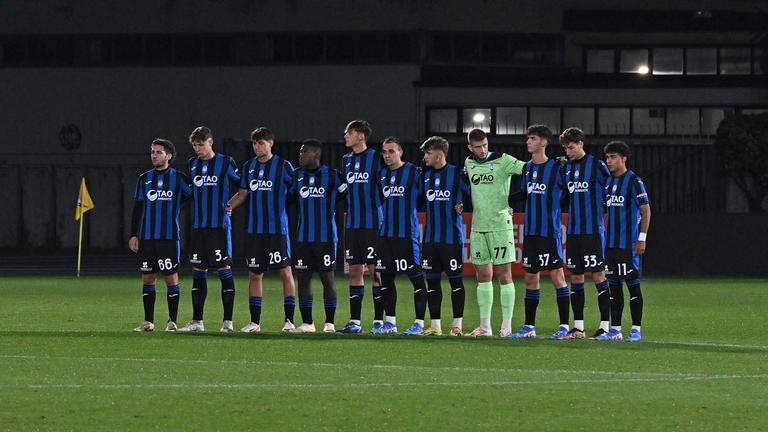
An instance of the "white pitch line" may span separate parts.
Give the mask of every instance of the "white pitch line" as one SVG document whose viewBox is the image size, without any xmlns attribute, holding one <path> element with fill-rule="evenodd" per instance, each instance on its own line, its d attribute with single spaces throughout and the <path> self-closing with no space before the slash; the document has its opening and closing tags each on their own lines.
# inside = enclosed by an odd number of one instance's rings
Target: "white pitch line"
<svg viewBox="0 0 768 432">
<path fill-rule="evenodd" d="M 665 341 L 648 341 L 649 344 L 672 345 L 694 346 L 707 347 L 730 348 L 752 349 L 755 350 L 764 350 L 768 351 L 768 346 L 754 345 L 742 345 L 734 344 L 718 343 L 696 342 L 687 342 Z"/>
<path fill-rule="evenodd" d="M 228 384 L 224 383 L 204 384 L 26 384 L 14 385 L 0 384 L 0 389 L 104 389 L 108 390 L 117 389 L 211 389 L 270 388 L 339 389 L 390 387 L 479 386 L 483 385 L 492 386 L 543 385 L 622 383 L 645 382 L 690 382 L 720 380 L 759 379 L 768 379 L 768 374 L 761 374 L 757 375 L 723 375 L 679 377 L 638 378 L 594 379 L 580 379 L 540 381 L 522 380 L 489 382 L 485 381 L 455 382 L 416 382 L 394 383 L 350 383 L 346 384 L 326 383 L 294 383 Z"/>
</svg>

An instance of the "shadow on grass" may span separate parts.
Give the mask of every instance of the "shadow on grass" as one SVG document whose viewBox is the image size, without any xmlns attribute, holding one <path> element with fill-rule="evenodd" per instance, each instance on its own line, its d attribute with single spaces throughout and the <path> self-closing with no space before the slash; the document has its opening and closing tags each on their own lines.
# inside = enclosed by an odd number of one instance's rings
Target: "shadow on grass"
<svg viewBox="0 0 768 432">
<path fill-rule="evenodd" d="M 151 338 L 155 340 L 159 338 L 177 338 L 229 340 L 253 340 L 255 344 L 260 340 L 277 341 L 289 343 L 293 340 L 309 341 L 320 344 L 329 343 L 345 343 L 374 342 L 384 344 L 436 344 L 436 346 L 447 344 L 458 344 L 516 348 L 550 349 L 554 347 L 566 350 L 598 350 L 646 351 L 650 349 L 657 350 L 680 350 L 684 351 L 739 354 L 761 354 L 768 353 L 768 347 L 754 346 L 742 346 L 712 343 L 682 343 L 659 341 L 644 341 L 636 343 L 620 342 L 603 342 L 588 340 L 579 340 L 559 341 L 540 338 L 515 340 L 494 338 L 440 337 L 428 337 L 397 335 L 343 334 L 289 334 L 266 332 L 257 334 L 208 332 L 204 333 L 168 333 L 161 331 L 150 333 L 139 333 L 127 331 L 0 331 L 0 339 L 18 337 L 31 338 L 124 339 Z"/>
</svg>

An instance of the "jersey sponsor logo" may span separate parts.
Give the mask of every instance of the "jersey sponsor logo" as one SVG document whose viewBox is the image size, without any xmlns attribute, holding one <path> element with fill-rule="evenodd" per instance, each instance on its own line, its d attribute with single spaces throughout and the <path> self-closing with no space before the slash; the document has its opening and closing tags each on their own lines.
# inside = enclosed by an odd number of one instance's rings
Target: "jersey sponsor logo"
<svg viewBox="0 0 768 432">
<path fill-rule="evenodd" d="M 384 186 L 383 189 L 383 194 L 385 198 L 392 197 L 401 197 L 405 195 L 405 187 L 401 186 Z"/>
<path fill-rule="evenodd" d="M 570 193 L 581 192 L 588 192 L 589 188 L 589 183 L 584 181 L 576 181 L 574 182 L 568 182 L 567 186 Z"/>
<path fill-rule="evenodd" d="M 494 178 L 493 174 L 473 174 L 471 178 L 471 183 L 475 185 L 484 184 L 492 184 L 494 180 Z"/>
<path fill-rule="evenodd" d="M 157 200 L 164 201 L 168 201 L 172 200 L 173 196 L 173 191 L 155 190 L 149 190 L 146 195 L 148 200 L 153 202 Z"/>
<path fill-rule="evenodd" d="M 439 201 L 449 201 L 451 196 L 451 190 L 433 190 L 431 189 L 426 191 L 426 197 L 427 201 L 431 202 L 436 200 Z"/>
<path fill-rule="evenodd" d="M 547 185 L 543 183 L 533 182 L 528 182 L 527 185 L 527 190 L 528 194 L 545 194 L 547 190 Z"/>
<path fill-rule="evenodd" d="M 299 193 L 302 198 L 320 198 L 324 197 L 326 192 L 325 188 L 321 187 L 309 187 L 305 186 L 300 189 Z"/>
<path fill-rule="evenodd" d="M 252 191 L 271 191 L 273 186 L 273 181 L 269 180 L 254 179 L 250 181 L 249 186 Z"/>
<path fill-rule="evenodd" d="M 193 182 L 196 187 L 211 186 L 216 186 L 218 182 L 218 177 L 214 175 L 215 176 L 202 175 L 198 175 L 193 178 Z"/>
<path fill-rule="evenodd" d="M 369 173 L 365 172 L 351 172 L 347 173 L 346 178 L 348 183 L 368 183 L 369 179 Z"/>
<path fill-rule="evenodd" d="M 618 206 L 616 207 L 624 206 L 625 199 L 624 196 L 618 195 L 609 195 L 607 198 L 607 206 Z"/>
</svg>

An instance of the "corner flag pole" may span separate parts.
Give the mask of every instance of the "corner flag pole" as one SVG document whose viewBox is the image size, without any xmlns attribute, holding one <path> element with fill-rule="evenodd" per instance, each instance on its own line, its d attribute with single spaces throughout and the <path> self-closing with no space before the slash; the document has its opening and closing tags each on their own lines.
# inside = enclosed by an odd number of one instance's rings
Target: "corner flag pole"
<svg viewBox="0 0 768 432">
<path fill-rule="evenodd" d="M 83 229 L 84 213 L 94 208 L 95 206 L 86 187 L 85 178 L 83 177 L 81 181 L 75 213 L 75 220 L 79 220 L 79 238 L 78 245 L 77 268 L 77 277 L 80 277 L 81 262 L 82 242 Z"/>
</svg>

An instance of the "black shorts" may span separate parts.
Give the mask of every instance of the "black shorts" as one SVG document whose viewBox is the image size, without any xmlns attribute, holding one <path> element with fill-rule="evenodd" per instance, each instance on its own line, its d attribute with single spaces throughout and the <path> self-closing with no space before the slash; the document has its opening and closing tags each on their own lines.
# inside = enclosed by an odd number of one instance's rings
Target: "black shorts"
<svg viewBox="0 0 768 432">
<path fill-rule="evenodd" d="M 371 264 L 376 263 L 376 247 L 379 236 L 377 229 L 346 229 L 345 234 L 345 260 L 350 264 Z"/>
<path fill-rule="evenodd" d="M 295 246 L 294 254 L 294 269 L 297 271 L 320 272 L 327 272 L 334 271 L 336 260 L 336 244 L 333 242 L 297 242 Z"/>
<path fill-rule="evenodd" d="M 605 267 L 606 275 L 618 279 L 633 280 L 641 277 L 641 270 L 640 257 L 634 254 L 634 249 L 606 248 L 606 265 Z"/>
<path fill-rule="evenodd" d="M 190 243 L 190 263 L 194 268 L 205 269 L 211 268 L 216 269 L 224 267 L 231 264 L 232 260 L 232 252 L 231 231 L 228 229 L 220 229 L 204 228 L 202 229 L 192 229 Z"/>
<path fill-rule="evenodd" d="M 537 273 L 543 270 L 555 270 L 563 267 L 563 259 L 561 242 L 559 238 L 555 238 L 538 236 L 525 236 L 523 244 L 523 257 L 522 266 L 527 273 Z"/>
<path fill-rule="evenodd" d="M 602 272 L 605 268 L 603 237 L 598 234 L 593 235 L 572 235 L 568 237 L 566 247 L 566 267 L 574 274 L 580 275 L 586 272 Z"/>
<path fill-rule="evenodd" d="M 140 240 L 138 253 L 140 272 L 144 274 L 151 274 L 161 272 L 165 275 L 170 275 L 178 272 L 180 257 L 180 248 L 178 240 Z"/>
<path fill-rule="evenodd" d="M 421 268 L 426 272 L 433 273 L 444 273 L 448 276 L 452 276 L 463 272 L 463 255 L 464 249 L 463 245 L 459 244 L 423 243 L 422 262 Z"/>
<path fill-rule="evenodd" d="M 263 273 L 268 270 L 281 269 L 291 264 L 291 253 L 290 242 L 287 235 L 279 234 L 258 234 L 248 233 L 246 239 L 246 261 L 249 271 L 256 274 Z"/>
<path fill-rule="evenodd" d="M 383 273 L 411 273 L 420 269 L 420 247 L 419 242 L 409 238 L 400 238 L 380 237 L 376 248 L 377 254 L 376 265 L 376 269 Z"/>
</svg>

